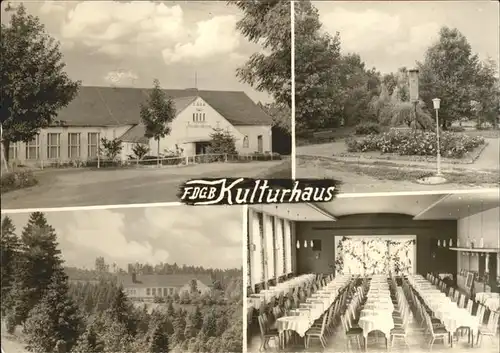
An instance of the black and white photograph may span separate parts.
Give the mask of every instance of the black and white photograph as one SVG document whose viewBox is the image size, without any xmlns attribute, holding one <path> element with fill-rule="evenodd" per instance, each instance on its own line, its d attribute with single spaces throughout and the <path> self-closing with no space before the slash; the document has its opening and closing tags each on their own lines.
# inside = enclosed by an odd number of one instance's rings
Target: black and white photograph
<svg viewBox="0 0 500 353">
<path fill-rule="evenodd" d="M 499 141 L 500 91 L 498 67 L 499 51 L 499 1 L 303 1 L 295 3 L 295 84 L 296 178 L 332 178 L 342 182 L 341 192 L 354 193 L 405 191 L 454 190 L 473 187 L 497 187 L 499 182 L 500 145 Z"/>
<path fill-rule="evenodd" d="M 115 352 L 159 353 L 176 352 L 242 352 L 243 333 L 243 260 L 243 207 L 210 206 L 205 207 L 174 206 L 163 207 L 65 211 L 4 214 L 2 218 L 1 257 L 1 312 L 2 316 L 1 339 L 2 353 L 82 353 Z"/>
<path fill-rule="evenodd" d="M 290 1 L 257 2 L 235 1 L 42 1 L 28 2 L 4 1 L 2 5 L 1 83 L 2 87 L 2 209 L 106 205 L 177 201 L 178 186 L 185 180 L 201 177 L 291 178 L 291 172 L 291 76 Z M 279 29 L 279 33 L 269 33 L 269 26 Z"/>
<path fill-rule="evenodd" d="M 500 299 L 500 239 L 498 226 L 500 222 L 499 189 L 482 189 L 451 193 L 360 196 L 340 195 L 331 202 L 309 204 L 253 205 L 248 207 L 247 299 L 247 352 L 272 351 L 297 352 L 429 352 L 499 352 L 498 330 Z"/>
</svg>

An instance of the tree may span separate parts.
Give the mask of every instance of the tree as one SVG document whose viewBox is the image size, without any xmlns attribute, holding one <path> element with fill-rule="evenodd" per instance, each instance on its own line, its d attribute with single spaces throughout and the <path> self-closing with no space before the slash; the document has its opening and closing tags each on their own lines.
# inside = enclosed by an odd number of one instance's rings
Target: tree
<svg viewBox="0 0 500 353">
<path fill-rule="evenodd" d="M 28 223 L 23 230 L 21 235 L 22 249 L 12 294 L 15 304 L 13 308 L 17 318 L 17 323 L 19 324 L 25 321 L 28 315 L 29 310 L 35 306 L 40 300 L 44 292 L 52 281 L 54 275 L 62 275 L 64 271 L 62 265 L 61 253 L 58 247 L 57 236 L 53 227 L 48 224 L 44 214 L 39 212 L 35 212 L 30 215 Z"/>
<path fill-rule="evenodd" d="M 10 217 L 6 216 L 2 219 L 1 226 L 0 259 L 1 287 L 2 311 L 5 315 L 5 309 L 8 307 L 6 298 L 7 298 L 14 283 L 16 268 L 16 259 L 18 258 L 20 251 L 20 243 L 19 239 L 15 233 L 15 228 Z"/>
<path fill-rule="evenodd" d="M 225 130 L 221 128 L 214 128 L 212 133 L 210 135 L 211 141 L 210 139 L 210 144 L 207 149 L 208 154 L 225 155 L 236 155 L 237 153 L 235 142 L 235 138 L 234 137 L 229 130 Z"/>
<path fill-rule="evenodd" d="M 99 273 L 108 272 L 109 270 L 109 266 L 110 265 L 106 264 L 104 257 L 100 256 L 102 257 L 97 257 L 95 261 L 95 268 L 96 272 L 101 272 Z"/>
<path fill-rule="evenodd" d="M 166 96 L 165 92 L 161 88 L 160 83 L 156 78 L 153 83 L 153 88 L 150 93 L 147 104 L 141 104 L 140 113 L 141 120 L 145 127 L 145 137 L 150 139 L 153 138 L 157 143 L 158 166 L 160 163 L 160 139 L 170 134 L 171 129 L 170 124 L 176 116 L 176 111 L 174 103 L 171 99 Z"/>
<path fill-rule="evenodd" d="M 71 353 L 90 353 L 88 352 L 97 353 L 102 353 L 104 350 L 104 343 L 100 340 L 99 335 L 94 322 L 90 322 L 87 326 L 85 330 L 78 340 L 76 344 L 71 351 Z"/>
<path fill-rule="evenodd" d="M 277 104 L 284 104 L 291 108 L 291 45 L 290 2 L 283 0 L 249 1 L 244 0 L 240 1 L 228 1 L 243 11 L 243 17 L 237 22 L 237 29 L 251 42 L 258 43 L 263 47 L 263 52 L 253 53 L 245 65 L 237 70 L 237 75 L 240 80 L 249 84 L 257 90 L 268 92 L 274 99 Z"/>
<path fill-rule="evenodd" d="M 167 333 L 161 325 L 157 324 L 153 329 L 150 335 L 148 347 L 148 353 L 168 353 L 169 349 L 169 342 Z"/>
<path fill-rule="evenodd" d="M 0 46 L 0 70 L 2 91 L 0 109 L 0 120 L 3 130 L 3 145 L 6 159 L 9 160 L 9 144 L 21 141 L 30 141 L 39 133 L 40 129 L 55 123 L 55 118 L 59 110 L 69 104 L 77 94 L 80 82 L 71 80 L 65 72 L 65 66 L 58 42 L 48 35 L 37 17 L 28 14 L 25 8 L 21 3 L 13 14 L 8 24 L 3 21 L 1 25 L 2 38 Z"/>
<path fill-rule="evenodd" d="M 499 114 L 500 100 L 500 91 L 499 80 L 497 76 L 497 64 L 493 59 L 488 59 L 481 63 L 480 62 L 475 84 L 474 99 L 477 103 L 475 112 L 477 116 L 477 125 L 480 129 L 485 122 L 490 123 L 493 127 L 497 127 L 497 123 Z"/>
<path fill-rule="evenodd" d="M 310 1 L 295 2 L 295 97 L 296 113 L 295 117 L 296 131 L 326 127 L 338 127 L 341 123 L 341 113 L 344 94 L 341 82 L 341 70 L 340 39 L 338 33 L 333 37 L 322 31 L 318 13 Z"/>
<path fill-rule="evenodd" d="M 150 150 L 149 146 L 139 143 L 137 143 L 133 146 L 132 151 L 137 161 L 141 160 L 148 154 Z"/>
<path fill-rule="evenodd" d="M 116 161 L 117 158 L 121 152 L 123 148 L 122 141 L 118 138 L 117 138 L 110 140 L 106 138 L 102 138 L 101 141 L 102 146 L 101 150 L 104 154 L 107 159 L 111 161 Z"/>
<path fill-rule="evenodd" d="M 78 308 L 68 295 L 67 276 L 60 272 L 53 275 L 52 280 L 40 302 L 32 309 L 26 322 L 24 331 L 27 337 L 28 348 L 31 352 L 38 353 L 54 352 L 61 351 L 65 352 L 70 351 L 77 341 L 79 332 L 82 325 L 82 318 Z"/>
<path fill-rule="evenodd" d="M 433 111 L 432 98 L 441 98 L 441 105 L 439 113 L 440 123 L 443 129 L 447 129 L 452 122 L 471 115 L 471 107 L 470 103 L 474 97 L 474 85 L 478 69 L 478 56 L 472 53 L 472 48 L 465 36 L 456 29 L 442 27 L 439 33 L 439 40 L 427 49 L 424 62 L 418 64 L 420 73 L 419 86 L 419 94 L 429 111 Z"/>
</svg>

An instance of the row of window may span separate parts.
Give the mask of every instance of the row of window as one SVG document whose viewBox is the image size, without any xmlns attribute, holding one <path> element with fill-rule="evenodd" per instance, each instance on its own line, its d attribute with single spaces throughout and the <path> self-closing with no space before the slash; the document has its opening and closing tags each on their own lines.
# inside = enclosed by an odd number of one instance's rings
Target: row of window
<svg viewBox="0 0 500 353">
<path fill-rule="evenodd" d="M 205 122 L 205 113 L 201 113 L 197 112 L 198 113 L 193 113 L 193 122 L 199 123 L 200 122 Z"/>
<path fill-rule="evenodd" d="M 265 282 L 293 272 L 292 267 L 292 245 L 291 222 L 280 218 L 249 210 L 249 228 L 247 233 L 248 251 L 247 255 L 248 279 L 248 283 L 253 286 L 257 283 Z"/>
<path fill-rule="evenodd" d="M 48 160 L 49 159 L 57 159 L 61 158 L 61 133 L 47 133 L 46 150 Z M 67 155 L 69 159 L 77 159 L 81 157 L 82 152 L 81 133 L 68 133 L 68 146 Z M 36 160 L 40 159 L 40 147 L 41 143 L 39 134 L 37 136 L 26 144 L 26 160 Z M 92 132 L 87 135 L 87 155 L 89 158 L 93 158 L 97 157 L 99 148 L 99 140 L 100 138 L 99 133 Z M 18 144 L 11 144 L 9 147 L 9 155 L 10 159 L 17 159 L 19 155 Z"/>
<path fill-rule="evenodd" d="M 164 296 L 173 295 L 175 291 L 174 288 L 146 288 L 146 295 L 149 296 Z"/>
</svg>

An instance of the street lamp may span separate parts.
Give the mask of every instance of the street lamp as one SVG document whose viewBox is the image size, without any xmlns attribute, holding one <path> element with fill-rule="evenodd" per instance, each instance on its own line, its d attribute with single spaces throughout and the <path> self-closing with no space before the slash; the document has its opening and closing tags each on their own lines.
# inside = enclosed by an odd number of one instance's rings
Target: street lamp
<svg viewBox="0 0 500 353">
<path fill-rule="evenodd" d="M 441 169 L 441 163 L 440 144 L 439 123 L 439 117 L 438 112 L 440 108 L 440 100 L 439 98 L 435 98 L 431 101 L 433 101 L 433 106 L 435 110 L 436 122 L 436 128 L 437 148 L 437 176 L 442 176 Z"/>
</svg>

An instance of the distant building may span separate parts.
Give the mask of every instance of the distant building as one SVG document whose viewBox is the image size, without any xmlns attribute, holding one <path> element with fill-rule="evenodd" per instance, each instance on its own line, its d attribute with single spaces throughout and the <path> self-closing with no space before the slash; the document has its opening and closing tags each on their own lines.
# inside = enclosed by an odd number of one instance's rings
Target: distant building
<svg viewBox="0 0 500 353">
<path fill-rule="evenodd" d="M 196 279 L 196 288 L 200 294 L 209 293 L 212 289 L 213 280 L 210 275 L 196 275 L 174 274 L 170 275 L 164 274 L 140 275 L 132 273 L 118 275 L 118 284 L 121 284 L 125 292 L 129 298 L 139 300 L 152 300 L 157 297 L 165 297 L 174 295 L 176 293 L 180 295 L 184 292 L 191 292 L 191 281 Z"/>
<path fill-rule="evenodd" d="M 138 143 L 150 146 L 150 155 L 157 156 L 157 142 L 144 136 L 145 130 L 140 117 L 140 105 L 147 102 L 151 90 L 139 88 L 98 87 L 83 86 L 73 101 L 59 112 L 54 125 L 41 130 L 40 134 L 28 143 L 20 142 L 11 144 L 9 148 L 9 160 L 32 164 L 46 164 L 96 160 L 102 138 L 112 139 L 119 138 L 124 143 L 120 158 L 124 160 L 133 153 L 131 148 Z M 229 131 L 235 139 L 237 152 L 243 154 L 272 152 L 272 118 L 242 91 L 211 91 L 192 89 L 178 90 L 164 90 L 165 94 L 173 100 L 177 114 L 171 125 L 171 133 L 160 141 L 160 154 L 166 154 L 180 151 L 182 156 L 189 156 L 205 154 L 214 128 L 220 128 Z"/>
</svg>

